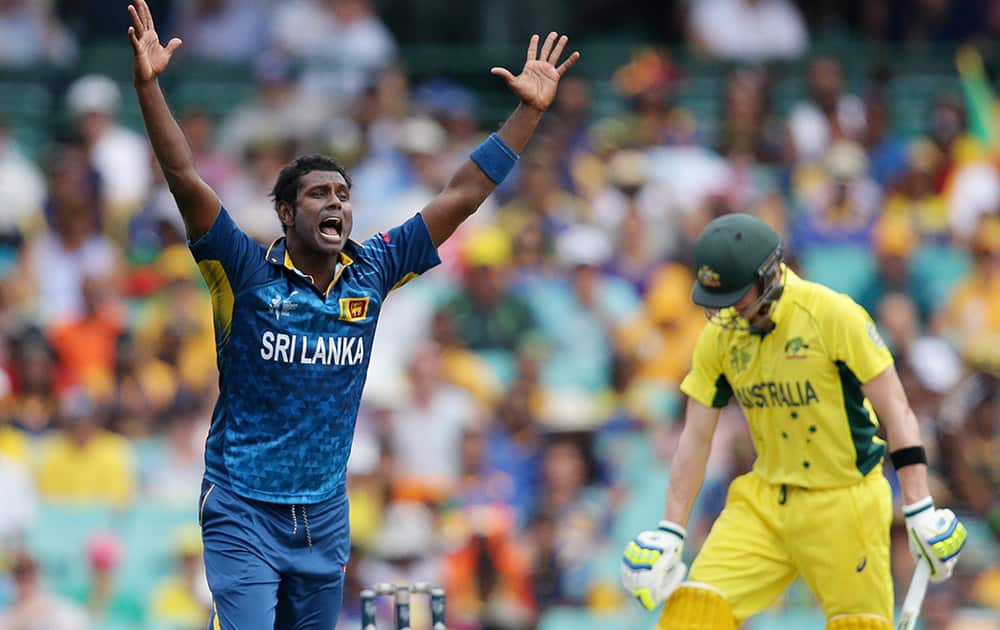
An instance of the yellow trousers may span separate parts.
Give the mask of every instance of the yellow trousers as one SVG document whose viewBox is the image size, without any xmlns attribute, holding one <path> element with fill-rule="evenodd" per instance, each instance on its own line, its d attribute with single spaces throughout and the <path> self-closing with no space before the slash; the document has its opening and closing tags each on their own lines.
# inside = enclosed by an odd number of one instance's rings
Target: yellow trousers
<svg viewBox="0 0 1000 630">
<path fill-rule="evenodd" d="M 889 531 L 892 518 L 891 489 L 878 466 L 857 485 L 834 489 L 810 489 L 770 484 L 752 472 L 735 479 L 729 489 L 725 507 L 708 536 L 690 571 L 689 580 L 710 585 L 722 592 L 731 607 L 738 626 L 749 617 L 771 605 L 798 575 L 802 575 L 822 606 L 827 619 L 844 614 L 872 614 L 893 619 L 893 588 L 891 575 Z"/>
</svg>

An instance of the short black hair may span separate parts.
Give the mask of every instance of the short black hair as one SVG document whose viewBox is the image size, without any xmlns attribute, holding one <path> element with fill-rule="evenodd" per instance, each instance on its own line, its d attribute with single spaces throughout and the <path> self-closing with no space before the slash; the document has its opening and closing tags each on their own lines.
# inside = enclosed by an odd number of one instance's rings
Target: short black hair
<svg viewBox="0 0 1000 630">
<path fill-rule="evenodd" d="M 313 171 L 329 171 L 341 173 L 350 189 L 352 181 L 345 168 L 334 158 L 320 154 L 306 154 L 298 157 L 283 167 L 278 176 L 270 195 L 277 211 L 279 204 L 283 202 L 293 206 L 299 189 L 301 177 Z M 282 223 L 283 231 L 287 232 L 287 227 Z"/>
</svg>

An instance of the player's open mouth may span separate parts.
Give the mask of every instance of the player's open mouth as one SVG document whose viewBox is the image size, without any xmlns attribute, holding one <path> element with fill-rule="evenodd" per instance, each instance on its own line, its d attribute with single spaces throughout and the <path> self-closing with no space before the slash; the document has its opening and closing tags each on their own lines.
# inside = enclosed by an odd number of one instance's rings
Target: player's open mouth
<svg viewBox="0 0 1000 630">
<path fill-rule="evenodd" d="M 342 238 L 343 221 L 341 217 L 332 216 L 324 219 L 320 222 L 319 227 L 320 232 L 323 237 L 329 240 L 338 241 Z"/>
</svg>

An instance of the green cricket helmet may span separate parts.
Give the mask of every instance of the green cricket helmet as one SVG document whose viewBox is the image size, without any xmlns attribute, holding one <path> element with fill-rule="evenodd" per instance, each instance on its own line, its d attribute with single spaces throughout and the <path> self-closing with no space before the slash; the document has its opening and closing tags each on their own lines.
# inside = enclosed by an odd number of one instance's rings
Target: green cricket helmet
<svg viewBox="0 0 1000 630">
<path fill-rule="evenodd" d="M 779 235 L 762 221 L 748 214 L 734 213 L 714 219 L 704 230 L 696 242 L 694 250 L 694 262 L 696 278 L 692 293 L 693 302 L 714 314 L 735 304 L 747 294 L 754 285 L 759 285 L 761 294 L 759 307 L 779 298 L 782 289 L 781 278 L 782 245 Z"/>
</svg>

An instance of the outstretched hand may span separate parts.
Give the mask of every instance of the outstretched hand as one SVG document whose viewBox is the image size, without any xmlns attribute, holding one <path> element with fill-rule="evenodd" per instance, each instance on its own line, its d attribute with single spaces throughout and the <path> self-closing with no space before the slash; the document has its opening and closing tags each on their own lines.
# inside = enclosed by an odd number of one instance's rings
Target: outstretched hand
<svg viewBox="0 0 1000 630">
<path fill-rule="evenodd" d="M 495 67 L 491 69 L 491 74 L 503 77 L 512 91 L 520 98 L 522 103 L 544 112 L 553 102 L 561 76 L 580 59 L 580 52 L 574 52 L 563 61 L 561 65 L 556 66 L 569 38 L 564 35 L 560 37 L 556 32 L 550 32 L 544 42 L 540 52 L 538 51 L 539 35 L 533 35 L 530 40 L 525 64 L 520 74 L 515 76 L 504 67 Z"/>
<path fill-rule="evenodd" d="M 133 21 L 133 26 L 129 26 L 128 33 L 134 52 L 134 77 L 136 81 L 150 81 L 159 76 L 166 68 L 174 52 L 181 46 L 182 42 L 179 38 L 172 38 L 165 47 L 160 44 L 159 38 L 156 32 L 151 12 L 145 0 L 135 0 L 135 4 L 129 4 L 128 9 Z"/>
</svg>

